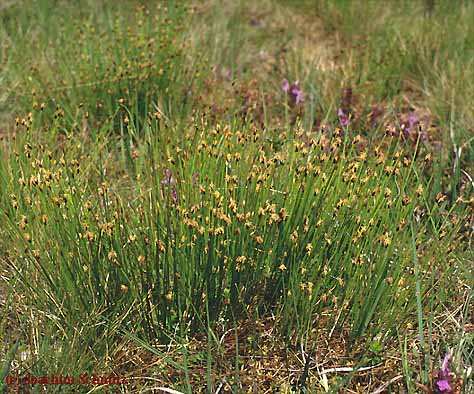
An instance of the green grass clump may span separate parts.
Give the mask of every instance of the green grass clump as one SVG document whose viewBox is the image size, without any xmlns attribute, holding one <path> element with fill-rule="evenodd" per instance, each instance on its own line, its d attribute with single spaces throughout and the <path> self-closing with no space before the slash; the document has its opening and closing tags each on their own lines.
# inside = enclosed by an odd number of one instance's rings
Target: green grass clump
<svg viewBox="0 0 474 394">
<path fill-rule="evenodd" d="M 182 28 L 187 11 L 184 5 L 159 3 L 149 8 L 131 3 L 124 6 L 119 6 L 110 2 L 100 2 L 92 7 L 84 1 L 82 5 L 58 7 L 51 12 L 45 7 L 12 6 L 2 17 L 4 22 L 2 32 L 10 41 L 6 48 L 5 54 L 11 65 L 7 70 L 6 77 L 14 81 L 14 87 L 7 94 L 6 100 L 13 103 L 9 105 L 14 109 L 15 101 L 20 109 L 31 107 L 42 110 L 44 121 L 50 121 L 54 118 L 63 117 L 68 121 L 68 132 L 92 132 L 114 117 L 114 112 L 120 103 L 134 110 L 137 122 L 152 113 L 169 117 L 178 114 L 188 107 L 194 76 L 186 66 Z M 40 26 L 30 26 L 29 22 L 34 12 L 39 12 Z M 11 46 L 11 37 L 15 39 L 16 44 Z M 28 63 L 21 61 L 26 56 Z"/>
<path fill-rule="evenodd" d="M 3 196 L 1 211 L 4 222 L 3 247 L 17 276 L 16 293 L 23 294 L 25 311 L 32 309 L 60 327 L 62 341 L 72 341 L 79 321 L 90 333 L 82 342 L 92 347 L 97 338 L 119 339 L 123 329 L 145 338 L 165 340 L 177 326 L 182 334 L 193 335 L 223 319 L 254 317 L 276 312 L 281 333 L 295 339 L 310 336 L 322 316 L 332 311 L 324 324 L 346 332 L 351 346 L 365 343 L 377 335 L 380 341 L 392 340 L 415 309 L 415 284 L 410 227 L 414 227 L 419 269 L 429 275 L 420 282 L 424 292 L 433 290 L 429 272 L 437 272 L 436 297 L 448 297 L 451 274 L 456 271 L 462 240 L 460 236 L 469 202 L 462 199 L 449 206 L 445 196 L 429 197 L 431 185 L 420 174 L 428 159 L 417 158 L 400 148 L 394 140 L 372 152 L 356 150 L 357 137 L 353 143 L 338 136 L 317 141 L 299 130 L 280 136 L 285 142 L 277 145 L 264 138 L 258 129 L 229 127 L 199 128 L 174 142 L 157 125 L 145 129 L 145 138 L 138 143 L 130 160 L 115 156 L 115 166 L 123 169 L 118 183 L 108 177 L 102 163 L 108 149 L 99 139 L 81 143 L 71 138 L 60 150 L 48 151 L 59 132 L 49 131 L 51 141 L 37 146 L 27 134 L 18 140 L 8 162 L 1 167 Z M 441 252 L 448 264 L 436 259 Z"/>
<path fill-rule="evenodd" d="M 165 386 L 183 392 L 338 392 L 345 388 L 360 392 L 436 387 L 437 373 L 446 354 L 451 354 L 452 386 L 467 394 L 472 387 L 467 368 L 473 363 L 473 193 L 469 79 L 460 75 L 471 66 L 470 2 L 450 8 L 442 1 L 425 14 L 423 2 L 364 3 L 343 1 L 234 3 L 224 7 L 219 2 L 161 2 L 145 7 L 137 3 L 88 2 L 54 3 L 44 0 L 13 3 L 0 10 L 1 78 L 7 89 L 1 94 L 0 231 L 0 333 L 2 380 L 7 374 L 22 375 L 115 373 L 130 378 L 128 384 L 118 387 L 45 387 L 56 392 L 88 392 L 92 390 L 139 392 Z M 299 89 L 303 101 L 297 103 L 293 89 Z"/>
</svg>

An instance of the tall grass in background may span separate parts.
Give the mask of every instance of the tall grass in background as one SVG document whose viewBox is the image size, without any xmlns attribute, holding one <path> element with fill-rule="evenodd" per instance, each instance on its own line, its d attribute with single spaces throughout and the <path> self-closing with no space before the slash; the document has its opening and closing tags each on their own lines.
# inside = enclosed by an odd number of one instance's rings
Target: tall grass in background
<svg viewBox="0 0 474 394">
<path fill-rule="evenodd" d="M 186 33 L 183 28 L 188 10 L 177 1 L 159 2 L 147 8 L 133 2 L 121 5 L 105 2 L 92 3 L 84 1 L 74 5 L 67 3 L 54 6 L 49 2 L 35 2 L 13 5 L 3 12 L 2 34 L 6 42 L 5 51 L 9 66 L 5 75 L 11 82 L 4 101 L 14 108 L 15 102 L 23 107 L 31 106 L 42 111 L 44 121 L 64 117 L 68 120 L 68 132 L 93 132 L 103 124 L 109 122 L 121 106 L 125 106 L 135 114 L 135 121 L 141 122 L 150 115 L 176 118 L 183 111 L 190 110 L 190 100 L 201 55 L 195 52 L 193 60 L 189 62 L 184 51 L 186 47 Z M 21 61 L 25 57 L 31 61 L 27 64 Z M 37 23 L 31 24 L 31 18 L 36 18 Z"/>
<path fill-rule="evenodd" d="M 471 109 L 474 105 L 474 33 L 472 21 L 474 17 L 474 4 L 468 1 L 437 1 L 428 11 L 428 1 L 391 1 L 387 2 L 343 1 L 314 1 L 283 2 L 304 11 L 321 22 L 327 37 L 327 63 L 335 65 L 328 71 L 321 71 L 318 66 L 319 57 L 311 58 L 311 46 L 305 45 L 295 50 L 295 59 L 312 59 L 313 64 L 306 62 L 296 68 L 305 67 L 312 75 L 306 79 L 319 98 L 324 112 L 339 105 L 343 88 L 352 87 L 357 98 L 359 115 L 363 112 L 364 116 L 381 103 L 387 110 L 397 112 L 415 112 L 424 122 L 430 138 L 441 143 L 445 165 L 453 167 L 454 161 L 460 160 L 467 171 L 472 174 L 473 153 L 473 118 Z M 313 47 L 317 45 L 320 36 L 310 29 L 306 34 Z M 319 92 L 323 86 L 324 94 Z"/>
</svg>

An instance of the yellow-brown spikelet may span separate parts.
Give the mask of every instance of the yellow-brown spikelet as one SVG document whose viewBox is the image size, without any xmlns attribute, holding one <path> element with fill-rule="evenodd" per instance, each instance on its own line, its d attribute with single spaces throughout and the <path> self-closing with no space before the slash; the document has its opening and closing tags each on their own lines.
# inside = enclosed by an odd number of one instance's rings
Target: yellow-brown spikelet
<svg viewBox="0 0 474 394">
<path fill-rule="evenodd" d="M 161 240 L 157 239 L 156 241 L 155 239 L 155 245 L 160 253 L 164 253 L 166 249 L 164 242 Z"/>
<path fill-rule="evenodd" d="M 392 175 L 394 172 L 394 167 L 390 165 L 386 165 L 388 166 L 385 166 L 385 171 L 387 175 Z"/>
<path fill-rule="evenodd" d="M 416 195 L 417 193 L 418 197 L 421 197 L 423 194 L 424 189 L 422 185 L 423 184 L 419 184 L 419 185 L 416 190 Z"/>
<path fill-rule="evenodd" d="M 94 233 L 90 231 L 86 231 L 83 236 L 85 236 L 83 237 L 89 241 L 89 242 L 93 242 L 95 238 L 96 237 Z"/>
<path fill-rule="evenodd" d="M 385 155 L 382 153 L 380 153 L 380 154 L 377 158 L 375 162 L 377 166 L 378 165 L 379 165 L 385 162 Z"/>
<path fill-rule="evenodd" d="M 404 218 L 402 218 L 399 223 L 397 227 L 398 232 L 399 231 L 403 229 L 405 227 L 406 223 L 406 219 Z"/>
<path fill-rule="evenodd" d="M 24 215 L 22 215 L 20 220 L 19 225 L 23 230 L 25 229 L 28 223 L 27 217 Z"/>
<path fill-rule="evenodd" d="M 285 221 L 288 217 L 289 215 L 286 209 L 286 207 L 285 209 L 284 207 L 280 209 L 279 215 L 282 221 Z"/>
<path fill-rule="evenodd" d="M 123 293 L 127 293 L 129 289 L 128 288 L 125 284 L 121 284 L 120 287 L 120 291 Z"/>
<path fill-rule="evenodd" d="M 380 236 L 379 237 L 378 239 L 381 244 L 386 247 L 390 246 L 392 241 L 391 240 L 388 233 L 386 232 Z"/>
<path fill-rule="evenodd" d="M 406 206 L 407 205 L 411 203 L 411 199 L 407 196 L 405 194 L 402 198 L 402 205 Z"/>
<path fill-rule="evenodd" d="M 290 240 L 294 243 L 296 243 L 298 239 L 298 228 L 296 228 L 292 233 L 290 236 Z"/>
<path fill-rule="evenodd" d="M 441 192 L 439 192 L 436 196 L 436 200 L 438 204 L 443 202 L 447 200 L 447 196 Z"/>
<path fill-rule="evenodd" d="M 324 233 L 324 237 L 327 244 L 330 245 L 332 244 L 332 240 L 328 234 L 326 233 Z"/>
<path fill-rule="evenodd" d="M 268 220 L 268 224 L 271 225 L 274 223 L 278 223 L 281 219 L 280 215 L 277 214 L 277 213 L 273 213 L 269 216 Z"/>
</svg>

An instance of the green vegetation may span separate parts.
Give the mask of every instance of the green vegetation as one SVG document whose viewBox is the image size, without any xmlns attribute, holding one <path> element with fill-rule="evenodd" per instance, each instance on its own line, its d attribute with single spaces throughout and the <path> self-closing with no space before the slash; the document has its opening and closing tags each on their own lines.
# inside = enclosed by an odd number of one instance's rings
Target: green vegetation
<svg viewBox="0 0 474 394">
<path fill-rule="evenodd" d="M 425 1 L 357 2 L 338 1 L 186 2 L 162 1 L 144 6 L 134 2 L 64 2 L 26 0 L 0 6 L 0 80 L 5 88 L 0 97 L 0 134 L 3 159 L 0 164 L 0 307 L 1 385 L 15 385 L 8 377 L 75 376 L 75 385 L 34 385 L 31 392 L 120 392 L 237 393 L 400 392 L 469 393 L 474 387 L 471 370 L 474 362 L 473 280 L 474 188 L 473 116 L 474 100 L 474 4 L 461 1 Z M 127 380 L 126 384 L 79 384 L 83 374 L 115 375 Z"/>
</svg>

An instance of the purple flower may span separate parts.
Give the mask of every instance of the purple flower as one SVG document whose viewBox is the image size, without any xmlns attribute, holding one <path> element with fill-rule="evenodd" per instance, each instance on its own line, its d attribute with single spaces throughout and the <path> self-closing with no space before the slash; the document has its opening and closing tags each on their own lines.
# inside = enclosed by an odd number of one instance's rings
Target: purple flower
<svg viewBox="0 0 474 394">
<path fill-rule="evenodd" d="M 174 201 L 177 201 L 177 193 L 176 188 L 175 179 L 169 169 L 167 169 L 166 168 L 165 173 L 166 178 L 161 180 L 161 184 L 165 185 L 169 185 L 171 188 L 172 194 L 171 194 Z"/>
<path fill-rule="evenodd" d="M 298 88 L 298 83 L 296 83 L 292 85 L 291 84 L 290 93 L 293 97 L 295 100 L 296 104 L 297 104 L 304 101 L 304 94 L 302 90 Z"/>
<path fill-rule="evenodd" d="M 346 115 L 342 109 L 343 108 L 339 108 L 337 113 L 342 127 L 346 127 L 348 125 L 349 121 L 349 116 Z"/>
<path fill-rule="evenodd" d="M 438 380 L 436 383 L 438 387 L 438 388 L 441 392 L 451 390 L 451 387 L 447 379 L 440 379 L 442 380 Z"/>
<path fill-rule="evenodd" d="M 198 180 L 199 174 L 198 172 L 194 172 L 192 176 L 192 181 L 193 185 L 196 185 Z"/>
<path fill-rule="evenodd" d="M 452 356 L 448 353 L 445 357 L 443 361 L 441 369 L 438 373 L 437 377 L 435 379 L 436 388 L 438 393 L 447 394 L 452 394 L 452 389 L 451 384 L 452 374 L 449 368 L 449 361 Z"/>
<path fill-rule="evenodd" d="M 418 121 L 418 120 L 417 116 L 413 113 L 411 113 L 408 118 L 408 123 L 411 129 L 412 128 L 413 128 Z"/>
<path fill-rule="evenodd" d="M 411 112 L 405 121 L 401 122 L 400 129 L 403 134 L 404 139 L 409 139 L 410 137 L 415 141 L 419 136 L 422 141 L 424 141 L 428 138 L 426 132 L 422 130 L 419 119 L 414 112 Z"/>
<path fill-rule="evenodd" d="M 174 184 L 175 181 L 173 176 L 172 175 L 170 170 L 166 168 L 165 173 L 166 178 L 162 180 L 161 179 L 161 184 L 167 184 L 169 185 Z"/>
<path fill-rule="evenodd" d="M 285 93 L 290 95 L 295 105 L 299 104 L 299 103 L 304 101 L 304 95 L 303 91 L 299 88 L 299 82 L 297 81 L 294 83 L 290 85 L 287 79 L 284 79 L 281 86 L 283 91 Z"/>
<path fill-rule="evenodd" d="M 418 122 L 418 118 L 413 112 L 408 116 L 407 120 L 401 123 L 401 129 L 406 140 L 407 139 L 408 139 L 410 135 L 414 130 Z"/>
</svg>

